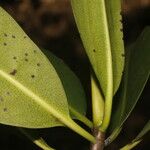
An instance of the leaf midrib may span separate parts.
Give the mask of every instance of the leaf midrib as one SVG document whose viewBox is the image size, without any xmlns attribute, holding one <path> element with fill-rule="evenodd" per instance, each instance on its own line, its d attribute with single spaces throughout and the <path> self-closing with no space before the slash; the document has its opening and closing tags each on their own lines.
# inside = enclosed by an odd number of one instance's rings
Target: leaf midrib
<svg viewBox="0 0 150 150">
<path fill-rule="evenodd" d="M 106 35 L 106 46 L 107 50 L 106 54 L 107 60 L 106 66 L 107 72 L 107 85 L 106 90 L 105 105 L 104 118 L 101 128 L 102 130 L 106 130 L 109 124 L 110 120 L 112 105 L 113 89 L 113 76 L 112 59 L 112 53 L 111 46 L 110 35 L 108 21 L 107 13 L 106 9 L 106 5 L 105 0 L 103 0 L 102 3 L 104 5 L 102 5 L 104 12 L 103 14 L 104 16 L 105 31 Z"/>
<path fill-rule="evenodd" d="M 65 120 L 69 118 L 69 115 L 66 114 L 66 116 L 62 114 L 55 108 L 49 104 L 45 102 L 45 100 L 40 97 L 33 92 L 29 89 L 23 85 L 18 81 L 14 79 L 8 74 L 5 71 L 1 70 L 0 71 L 0 76 L 7 80 L 8 82 L 20 90 L 26 95 L 29 97 L 42 107 L 49 113 L 54 117 L 56 117 L 60 122 L 64 123 Z"/>
</svg>

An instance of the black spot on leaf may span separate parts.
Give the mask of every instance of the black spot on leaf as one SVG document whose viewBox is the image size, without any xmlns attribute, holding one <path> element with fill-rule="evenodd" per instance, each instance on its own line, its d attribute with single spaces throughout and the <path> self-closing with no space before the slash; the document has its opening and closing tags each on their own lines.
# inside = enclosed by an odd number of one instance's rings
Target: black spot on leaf
<svg viewBox="0 0 150 150">
<path fill-rule="evenodd" d="M 123 57 L 125 57 L 125 54 L 120 55 Z"/>
<path fill-rule="evenodd" d="M 93 52 L 96 52 L 95 48 L 94 50 L 93 48 Z"/>
<path fill-rule="evenodd" d="M 7 108 L 3 108 L 3 111 L 6 112 L 9 110 Z"/>
<path fill-rule="evenodd" d="M 37 51 L 35 50 L 32 52 L 37 53 Z"/>
<path fill-rule="evenodd" d="M 28 60 L 29 59 L 25 58 L 25 61 L 28 62 Z"/>
<path fill-rule="evenodd" d="M 11 73 L 10 71 L 10 75 L 11 75 L 15 76 L 17 72 L 17 70 L 15 68 Z"/>
<path fill-rule="evenodd" d="M 28 53 L 25 53 L 25 56 L 28 56 Z"/>
<path fill-rule="evenodd" d="M 3 43 L 5 47 L 6 45 L 7 47 L 7 43 Z"/>
<path fill-rule="evenodd" d="M 12 38 L 16 38 L 13 34 L 12 37 Z"/>
<path fill-rule="evenodd" d="M 37 63 L 37 66 L 40 66 L 40 63 Z"/>
<path fill-rule="evenodd" d="M 31 78 L 35 78 L 35 75 L 31 75 Z"/>
<path fill-rule="evenodd" d="M 15 60 L 18 58 L 15 56 L 12 58 Z"/>
<path fill-rule="evenodd" d="M 120 31 L 123 32 L 123 29 L 121 27 Z"/>
<path fill-rule="evenodd" d="M 26 36 L 22 37 L 25 39 L 28 37 Z"/>
<path fill-rule="evenodd" d="M 8 36 L 5 32 L 4 35 L 6 38 Z"/>
<path fill-rule="evenodd" d="M 6 94 L 9 95 L 10 95 L 10 92 L 7 91 Z"/>
</svg>

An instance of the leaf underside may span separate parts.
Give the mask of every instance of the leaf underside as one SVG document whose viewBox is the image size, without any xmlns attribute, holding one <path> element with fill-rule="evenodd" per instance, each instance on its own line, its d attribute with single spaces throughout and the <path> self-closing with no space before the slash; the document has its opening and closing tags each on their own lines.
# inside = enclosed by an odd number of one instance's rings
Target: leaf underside
<svg viewBox="0 0 150 150">
<path fill-rule="evenodd" d="M 123 69 L 124 65 L 124 47 L 122 38 L 123 36 L 122 32 L 120 31 L 122 28 L 120 12 L 121 12 L 121 6 L 120 1 L 116 0 L 107 0 L 103 1 L 97 0 L 71 0 L 73 10 L 76 22 L 86 51 L 91 63 L 97 77 L 100 83 L 104 96 L 106 96 L 107 83 L 108 75 L 108 67 L 109 67 L 107 62 L 109 61 L 109 51 L 111 51 L 112 56 L 113 70 L 114 94 L 115 94 L 120 84 Z"/>
<path fill-rule="evenodd" d="M 61 82 L 53 66 L 39 49 L 29 38 L 13 19 L 1 8 L 0 9 L 0 57 L 1 57 L 0 62 L 0 123 L 5 124 L 24 127 L 31 128 L 42 128 L 63 125 L 57 118 L 56 120 L 55 114 L 69 118 L 69 113 L 66 95 Z"/>
</svg>

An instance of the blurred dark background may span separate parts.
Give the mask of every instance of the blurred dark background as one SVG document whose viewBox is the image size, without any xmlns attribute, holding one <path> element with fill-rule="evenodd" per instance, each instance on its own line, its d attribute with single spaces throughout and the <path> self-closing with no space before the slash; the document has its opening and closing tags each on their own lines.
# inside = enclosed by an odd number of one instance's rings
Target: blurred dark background
<svg viewBox="0 0 150 150">
<path fill-rule="evenodd" d="M 85 89 L 86 93 L 89 93 L 90 89 L 89 76 L 89 63 L 87 58 L 76 27 L 70 5 L 70 0 L 0 0 L 0 5 L 12 15 L 14 19 L 18 22 L 25 31 L 38 46 L 45 48 L 51 51 L 56 55 L 64 60 L 80 79 Z M 141 32 L 145 26 L 150 25 L 150 0 L 124 0 L 122 4 L 123 28 L 125 45 L 127 45 L 133 42 Z M 150 106 L 149 102 L 150 94 L 149 95 L 150 87 L 150 81 L 148 81 L 143 93 L 135 109 L 132 114 L 126 122 L 123 130 L 120 135 L 114 143 L 110 145 L 107 149 L 112 150 L 116 150 L 120 147 L 126 144 L 135 137 L 140 130 L 144 125 L 149 118 L 149 110 Z M 42 130 L 42 135 L 47 141 L 50 144 L 58 150 L 88 150 L 89 145 L 88 141 L 85 140 L 73 132 L 68 129 L 62 128 L 54 128 L 50 129 L 46 129 Z M 0 125 L 0 150 L 41 150 L 33 144 L 16 129 L 11 127 Z M 149 136 L 146 135 L 142 143 L 134 150 L 149 150 Z M 88 111 L 88 117 L 91 118 L 91 110 L 89 106 Z M 90 95 L 86 94 L 89 100 L 88 105 L 90 105 Z"/>
</svg>

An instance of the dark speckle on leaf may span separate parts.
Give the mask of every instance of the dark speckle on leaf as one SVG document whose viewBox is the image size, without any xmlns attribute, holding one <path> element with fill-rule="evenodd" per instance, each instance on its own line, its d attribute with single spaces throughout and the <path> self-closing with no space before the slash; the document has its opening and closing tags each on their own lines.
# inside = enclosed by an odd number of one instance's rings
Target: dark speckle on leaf
<svg viewBox="0 0 150 150">
<path fill-rule="evenodd" d="M 4 35 L 6 38 L 8 36 L 5 32 Z"/>
<path fill-rule="evenodd" d="M 40 66 L 40 63 L 37 63 L 37 66 Z"/>
<path fill-rule="evenodd" d="M 7 43 L 3 43 L 5 47 L 7 44 Z"/>
<path fill-rule="evenodd" d="M 17 72 L 17 70 L 15 68 L 11 73 L 10 71 L 10 75 L 11 75 L 15 76 Z"/>
<path fill-rule="evenodd" d="M 26 36 L 24 36 L 24 39 L 28 37 Z"/>
<path fill-rule="evenodd" d="M 12 38 L 16 38 L 13 34 L 12 37 Z"/>
<path fill-rule="evenodd" d="M 25 61 L 28 62 L 28 59 L 25 58 Z"/>
<path fill-rule="evenodd" d="M 123 32 L 123 29 L 121 27 L 120 31 Z"/>
<path fill-rule="evenodd" d="M 28 56 L 28 53 L 25 53 L 25 56 Z"/>
<path fill-rule="evenodd" d="M 31 75 L 32 78 L 35 78 L 35 75 Z"/>
<path fill-rule="evenodd" d="M 35 50 L 32 52 L 36 53 L 38 51 Z"/>
<path fill-rule="evenodd" d="M 6 92 L 7 95 L 10 95 L 10 92 Z"/>
<path fill-rule="evenodd" d="M 94 50 L 93 48 L 93 52 L 96 52 L 95 48 Z"/>
<path fill-rule="evenodd" d="M 18 58 L 15 56 L 12 58 L 15 60 Z"/>
<path fill-rule="evenodd" d="M 6 108 L 3 109 L 4 113 L 5 112 L 9 110 Z"/>
<path fill-rule="evenodd" d="M 120 55 L 123 57 L 125 57 L 125 54 Z"/>
</svg>

